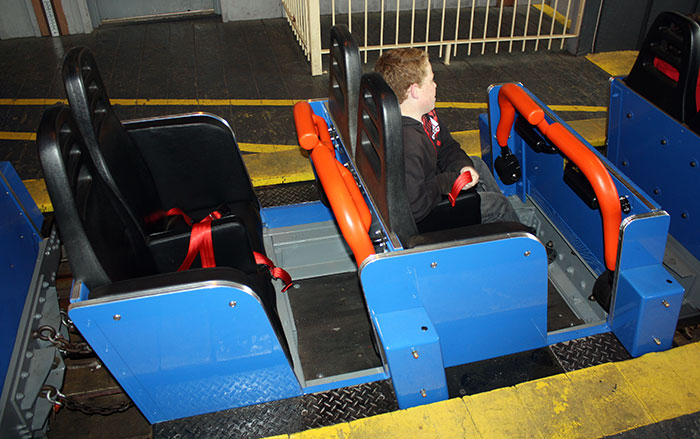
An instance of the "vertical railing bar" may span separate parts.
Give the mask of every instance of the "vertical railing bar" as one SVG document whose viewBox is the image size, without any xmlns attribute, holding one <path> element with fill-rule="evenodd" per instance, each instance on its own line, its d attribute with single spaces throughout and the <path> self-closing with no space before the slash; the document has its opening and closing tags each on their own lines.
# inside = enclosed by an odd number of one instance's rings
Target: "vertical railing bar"
<svg viewBox="0 0 700 439">
<path fill-rule="evenodd" d="M 535 42 L 535 51 L 538 51 L 538 48 L 541 35 L 541 29 L 543 21 L 544 10 L 545 4 L 545 0 L 542 0 L 540 11 L 539 23 L 538 24 L 537 37 L 538 37 Z"/>
<path fill-rule="evenodd" d="M 308 36 L 312 76 L 322 75 L 322 61 L 321 50 L 322 46 L 321 39 L 320 9 L 319 0 L 309 0 L 307 7 L 307 11 L 309 19 L 308 28 L 309 32 Z"/>
<path fill-rule="evenodd" d="M 572 0 L 568 0 L 565 19 L 565 23 L 563 29 L 560 50 L 563 50 L 565 41 L 565 37 L 567 33 L 570 13 L 571 4 Z"/>
<path fill-rule="evenodd" d="M 458 0 L 457 4 L 457 8 L 455 26 L 455 36 L 454 38 L 455 42 L 454 46 L 453 55 L 456 57 L 458 44 L 457 43 L 458 39 L 459 23 L 461 8 L 461 0 Z"/>
<path fill-rule="evenodd" d="M 580 33 L 580 31 L 583 19 L 583 13 L 585 8 L 586 0 L 580 0 L 579 9 L 579 11 L 577 15 L 577 22 L 576 24 L 574 33 L 578 36 Z"/>
<path fill-rule="evenodd" d="M 472 0 L 471 14 L 470 21 L 469 37 L 468 48 L 468 56 L 472 55 L 471 54 L 471 47 L 472 43 L 471 43 L 474 24 L 475 3 L 476 0 Z"/>
<path fill-rule="evenodd" d="M 379 56 L 380 54 L 380 57 L 383 52 L 383 47 L 384 39 L 383 41 L 384 31 L 384 14 L 385 0 L 381 0 L 380 22 L 380 42 L 379 40 L 380 51 Z"/>
<path fill-rule="evenodd" d="M 444 42 L 444 33 L 445 19 L 446 1 L 448 0 L 443 0 L 443 4 L 441 22 L 440 42 Z M 443 47 L 443 45 L 439 45 L 439 57 L 442 57 Z"/>
<path fill-rule="evenodd" d="M 400 15 L 400 0 L 396 0 L 396 27 L 395 34 L 396 32 L 395 40 L 395 44 L 398 44 L 399 40 L 399 29 L 400 19 L 399 21 Z"/>
<path fill-rule="evenodd" d="M 486 5 L 485 12 L 485 16 L 484 29 L 483 38 L 486 39 L 487 35 L 488 25 L 489 12 L 490 0 L 487 0 Z M 484 41 L 482 44 L 482 49 L 481 54 L 483 55 L 485 52 L 485 48 L 486 42 Z"/>
<path fill-rule="evenodd" d="M 532 6 L 531 4 L 531 0 L 528 0 L 527 3 L 526 16 L 523 37 L 527 37 L 527 35 L 529 23 L 530 10 Z M 525 51 L 527 39 L 525 38 L 523 39 L 522 48 L 522 52 L 524 52 Z"/>
<path fill-rule="evenodd" d="M 331 4 L 332 14 L 332 26 L 335 26 L 336 21 L 335 12 L 335 0 L 332 0 Z"/>
<path fill-rule="evenodd" d="M 517 1 L 519 0 L 514 0 L 513 9 L 513 13 L 511 27 L 510 39 L 509 48 L 509 53 L 511 53 L 514 40 L 514 34 L 516 22 L 517 8 Z"/>
<path fill-rule="evenodd" d="M 431 0 L 428 0 L 427 4 L 426 25 L 425 44 L 426 42 L 425 48 L 426 53 L 428 49 L 429 35 L 430 22 L 431 4 Z"/>
<path fill-rule="evenodd" d="M 497 36 L 498 40 L 496 42 L 495 53 L 497 54 L 498 52 L 501 35 L 500 36 L 502 22 L 502 18 L 504 5 L 504 0 L 501 0 L 500 2 L 499 15 L 497 31 Z"/>
<path fill-rule="evenodd" d="M 352 0 L 348 0 L 348 27 L 350 32 L 352 32 Z"/>
<path fill-rule="evenodd" d="M 550 30 L 550 36 L 548 44 L 548 50 L 551 50 L 551 48 L 554 32 L 556 20 L 558 12 L 558 0 L 554 0 L 554 10 L 552 16 L 552 22 Z"/>
<path fill-rule="evenodd" d="M 410 42 L 412 46 L 414 42 L 415 24 L 415 6 L 416 0 L 413 0 L 412 7 L 411 27 L 411 35 Z"/>
<path fill-rule="evenodd" d="M 367 51 L 368 43 L 368 0 L 365 0 L 364 15 L 364 46 L 365 50 L 364 53 L 364 62 L 367 63 L 368 55 L 368 49 Z"/>
</svg>

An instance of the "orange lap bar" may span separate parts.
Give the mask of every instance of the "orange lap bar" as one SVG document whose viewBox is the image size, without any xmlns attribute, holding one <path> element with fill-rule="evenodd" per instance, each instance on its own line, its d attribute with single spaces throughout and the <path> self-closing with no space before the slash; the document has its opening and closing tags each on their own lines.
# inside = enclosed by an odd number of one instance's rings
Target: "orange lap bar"
<svg viewBox="0 0 700 439">
<path fill-rule="evenodd" d="M 507 141 L 515 118 L 515 109 L 528 120 L 530 124 L 537 126 L 541 132 L 559 148 L 561 152 L 578 166 L 591 184 L 598 200 L 603 221 L 604 252 L 606 267 L 610 270 L 615 270 L 617 254 L 619 232 L 622 214 L 618 192 L 611 176 L 599 158 L 576 137 L 562 125 L 558 123 L 549 124 L 544 117 L 544 112 L 530 97 L 522 88 L 515 84 L 506 84 L 501 87 L 498 98 L 501 111 L 501 117 L 497 129 L 497 139 L 500 146 L 507 146 Z"/>
<path fill-rule="evenodd" d="M 311 156 L 316 172 L 323 187 L 344 238 L 353 252 L 358 266 L 370 255 L 375 253 L 373 244 L 369 238 L 368 232 L 371 222 L 371 214 L 357 185 L 352 174 L 335 158 L 328 128 L 324 119 L 314 114 L 308 102 L 298 102 L 294 107 L 294 116 L 299 144 L 303 148 L 311 151 Z"/>
</svg>

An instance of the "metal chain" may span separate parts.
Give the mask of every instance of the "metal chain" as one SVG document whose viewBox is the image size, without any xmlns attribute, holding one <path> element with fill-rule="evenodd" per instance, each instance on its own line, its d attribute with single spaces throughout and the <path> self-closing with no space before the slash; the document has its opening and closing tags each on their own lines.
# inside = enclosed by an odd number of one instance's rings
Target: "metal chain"
<svg viewBox="0 0 700 439">
<path fill-rule="evenodd" d="M 58 348 L 61 351 L 66 353 L 85 354 L 93 353 L 91 348 L 86 342 L 80 342 L 72 343 L 56 331 L 53 327 L 46 325 L 40 327 L 32 333 L 33 337 L 43 340 L 48 341 Z"/>
<path fill-rule="evenodd" d="M 79 411 L 85 414 L 92 415 L 92 414 L 109 415 L 124 412 L 135 404 L 130 400 L 111 406 L 97 406 L 78 401 L 61 393 L 59 390 L 52 386 L 42 386 L 41 392 L 43 397 L 53 404 L 54 411 L 58 411 L 62 407 L 75 411 Z"/>
</svg>

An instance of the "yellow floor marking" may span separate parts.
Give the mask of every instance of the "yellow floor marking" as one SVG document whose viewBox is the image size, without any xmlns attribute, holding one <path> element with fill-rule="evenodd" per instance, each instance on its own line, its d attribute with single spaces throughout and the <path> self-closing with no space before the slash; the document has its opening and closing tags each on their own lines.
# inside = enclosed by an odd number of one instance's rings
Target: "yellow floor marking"
<svg viewBox="0 0 700 439">
<path fill-rule="evenodd" d="M 244 161 L 254 186 L 259 186 L 279 184 L 313 180 L 314 176 L 309 160 L 299 149 L 292 151 L 281 151 L 274 154 L 264 154 L 248 155 L 244 156 Z"/>
<path fill-rule="evenodd" d="M 656 422 L 670 419 L 700 410 L 700 398 L 685 386 L 682 379 L 673 369 L 664 355 L 654 353 L 643 356 L 636 361 L 627 361 L 614 364 L 630 384 L 634 392 L 643 403 Z"/>
<path fill-rule="evenodd" d="M 46 187 L 44 179 L 31 179 L 27 180 L 23 180 L 23 183 L 32 197 L 35 203 L 41 212 L 52 212 L 53 208 Z"/>
<path fill-rule="evenodd" d="M 461 398 L 455 398 L 443 402 L 431 404 L 426 406 L 427 414 L 430 418 L 434 427 L 436 434 L 436 438 L 444 439 L 461 438 L 477 438 L 481 437 L 478 431 L 463 399 Z"/>
<path fill-rule="evenodd" d="M 700 362 L 700 343 L 693 343 L 674 349 L 663 354 L 668 363 L 673 370 L 681 379 L 683 384 L 687 390 L 695 395 L 700 395 L 700 368 L 697 367 Z M 659 378 L 666 378 L 666 374 Z"/>
<path fill-rule="evenodd" d="M 612 52 L 605 52 L 586 55 L 586 58 L 593 63 L 612 76 L 625 76 L 629 73 L 635 62 L 638 54 L 638 51 L 616 51 Z"/>
<path fill-rule="evenodd" d="M 36 133 L 30 132 L 16 132 L 0 131 L 0 140 L 36 140 Z"/>
<path fill-rule="evenodd" d="M 285 151 L 295 151 L 300 149 L 299 145 L 268 144 L 260 144 L 246 143 L 240 142 L 242 143 L 238 143 L 239 148 L 242 152 L 259 153 L 269 153 Z"/>
<path fill-rule="evenodd" d="M 463 398 L 478 431 L 483 439 L 521 438 L 525 439 L 544 438 L 537 426 L 527 414 L 527 409 L 523 405 L 513 387 L 507 387 L 476 395 Z"/>
<path fill-rule="evenodd" d="M 568 30 L 571 26 L 571 18 L 567 19 L 566 16 L 557 11 L 556 13 L 551 6 L 544 4 L 534 4 L 533 7 L 538 10 L 543 10 L 543 13 L 551 18 L 555 14 L 555 20 L 559 23 L 563 25 L 566 23 L 566 27 Z"/>
<path fill-rule="evenodd" d="M 62 103 L 66 104 L 68 103 L 66 99 L 8 99 L 0 99 L 0 105 L 22 105 L 26 106 L 43 105 L 53 105 L 57 103 Z"/>
<path fill-rule="evenodd" d="M 549 439 L 582 439 L 602 436 L 602 431 L 597 424 L 590 422 L 591 417 L 600 415 L 587 405 L 585 395 L 579 393 L 566 374 L 561 374 L 534 381 L 523 383 L 516 386 L 518 396 L 536 425 L 540 428 L 544 436 Z"/>
<path fill-rule="evenodd" d="M 589 421 L 594 420 L 600 425 L 603 435 L 611 435 L 653 423 L 653 419 L 639 400 L 629 384 L 612 362 L 598 366 L 579 370 L 568 374 L 576 391 L 585 396 L 586 402 L 591 410 L 600 415 L 594 416 Z"/>
<path fill-rule="evenodd" d="M 487 109 L 489 104 L 485 103 L 480 103 L 458 102 L 436 102 L 435 107 L 438 108 L 442 108 L 465 109 Z"/>
<path fill-rule="evenodd" d="M 594 106 L 572 105 L 551 105 L 547 106 L 553 111 L 562 112 L 607 112 L 608 108 L 604 106 Z"/>
<path fill-rule="evenodd" d="M 289 439 L 336 439 L 341 438 L 346 439 L 350 439 L 350 427 L 348 423 L 341 423 L 335 425 L 323 427 L 322 428 L 307 430 L 306 431 L 289 435 Z M 286 439 L 288 436 L 280 436 L 279 439 Z"/>
</svg>

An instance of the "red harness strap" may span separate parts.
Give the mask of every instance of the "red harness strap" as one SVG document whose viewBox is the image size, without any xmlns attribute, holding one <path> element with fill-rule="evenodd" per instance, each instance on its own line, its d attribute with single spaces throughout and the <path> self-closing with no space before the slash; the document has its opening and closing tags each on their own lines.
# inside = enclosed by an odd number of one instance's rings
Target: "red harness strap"
<svg viewBox="0 0 700 439">
<path fill-rule="evenodd" d="M 199 222 L 193 224 L 191 218 L 179 208 L 171 208 L 166 213 L 167 216 L 181 216 L 186 223 L 192 227 L 187 256 L 177 271 L 183 271 L 189 269 L 199 253 L 202 264 L 202 268 L 216 267 L 211 232 L 211 224 L 212 220 L 222 218 L 221 212 L 213 211 L 206 217 Z M 292 279 L 290 274 L 283 269 L 275 266 L 273 262 L 263 254 L 254 251 L 255 264 L 267 266 L 272 277 L 283 281 L 285 286 L 282 290 L 284 293 L 292 284 Z"/>
<path fill-rule="evenodd" d="M 460 174 L 457 178 L 453 184 L 451 191 L 448 195 L 448 199 L 452 207 L 455 207 L 456 199 L 460 192 L 466 185 L 472 181 L 471 172 L 467 171 Z"/>
<path fill-rule="evenodd" d="M 266 265 L 268 268 L 272 277 L 283 281 L 285 285 L 281 292 L 286 292 L 288 288 L 290 288 L 292 284 L 292 279 L 289 273 L 283 269 L 275 266 L 273 262 L 263 254 L 257 252 L 253 252 L 255 259 L 256 264 L 261 265 Z"/>
</svg>

